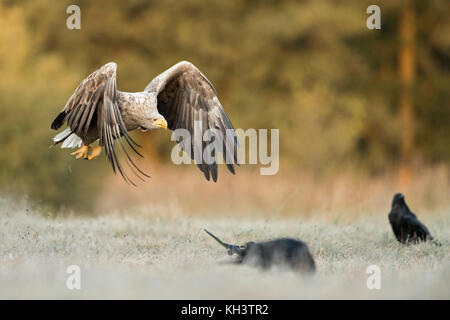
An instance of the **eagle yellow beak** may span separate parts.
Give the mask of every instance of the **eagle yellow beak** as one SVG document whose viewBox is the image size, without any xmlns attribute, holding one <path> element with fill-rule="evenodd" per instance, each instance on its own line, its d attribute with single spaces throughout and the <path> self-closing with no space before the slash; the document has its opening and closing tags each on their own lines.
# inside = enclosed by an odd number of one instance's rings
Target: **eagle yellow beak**
<svg viewBox="0 0 450 320">
<path fill-rule="evenodd" d="M 154 120 L 153 123 L 156 126 L 162 128 L 167 129 L 168 125 L 166 120 L 164 119 L 156 119 L 158 120 Z"/>
</svg>

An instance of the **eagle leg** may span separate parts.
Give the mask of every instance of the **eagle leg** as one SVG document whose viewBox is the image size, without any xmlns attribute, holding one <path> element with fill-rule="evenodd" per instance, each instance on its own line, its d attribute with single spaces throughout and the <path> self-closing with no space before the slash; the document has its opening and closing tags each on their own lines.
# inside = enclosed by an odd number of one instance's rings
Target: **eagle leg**
<svg viewBox="0 0 450 320">
<path fill-rule="evenodd" d="M 101 147 L 100 145 L 94 148 L 91 148 L 90 151 L 91 151 L 87 158 L 89 159 L 87 160 L 92 160 L 99 156 L 101 152 Z"/>
<path fill-rule="evenodd" d="M 92 147 L 82 144 L 81 148 L 70 154 L 73 155 L 77 155 L 76 158 L 77 159 L 83 158 L 86 159 L 88 158 L 88 153 L 92 148 Z"/>
</svg>

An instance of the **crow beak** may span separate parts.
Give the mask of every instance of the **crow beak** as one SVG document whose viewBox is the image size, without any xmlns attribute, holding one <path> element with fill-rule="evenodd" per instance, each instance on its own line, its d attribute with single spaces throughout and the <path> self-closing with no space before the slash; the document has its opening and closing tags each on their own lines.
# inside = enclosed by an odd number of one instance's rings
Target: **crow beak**
<svg viewBox="0 0 450 320">
<path fill-rule="evenodd" d="M 220 244 L 227 249 L 227 251 L 228 255 L 232 255 L 234 253 L 238 254 L 239 256 L 240 250 L 239 246 L 235 245 L 231 245 L 223 242 L 218 238 L 205 229 L 203 229 L 205 232 L 213 238 Z"/>
<path fill-rule="evenodd" d="M 167 129 L 168 125 L 166 120 L 161 118 L 162 119 L 159 119 L 153 120 L 153 125 L 154 125 L 161 128 Z"/>
</svg>

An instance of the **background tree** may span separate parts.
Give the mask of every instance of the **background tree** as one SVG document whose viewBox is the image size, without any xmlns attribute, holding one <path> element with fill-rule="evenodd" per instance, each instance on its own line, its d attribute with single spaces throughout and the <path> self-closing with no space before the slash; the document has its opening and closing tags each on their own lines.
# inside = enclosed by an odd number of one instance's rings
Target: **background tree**
<svg viewBox="0 0 450 320">
<path fill-rule="evenodd" d="M 110 61 L 118 62 L 118 89 L 128 91 L 141 90 L 157 74 L 180 60 L 189 60 L 198 66 L 214 84 L 235 128 L 280 128 L 282 169 L 307 171 L 331 177 L 346 168 L 365 175 L 376 175 L 401 168 L 400 180 L 405 187 L 416 167 L 450 163 L 450 153 L 448 120 L 450 116 L 450 7 L 445 0 L 395 2 L 380 1 L 382 30 L 367 30 L 366 25 L 368 1 L 232 1 L 212 0 L 208 1 L 142 0 L 56 1 L 16 1 L 0 0 L 0 144 L 0 190 L 27 194 L 46 203 L 61 206 L 90 208 L 94 187 L 102 184 L 109 169 L 104 161 L 94 161 L 87 166 L 72 159 L 64 149 L 46 151 L 51 142 L 50 121 L 63 106 L 80 81 L 99 66 Z M 153 148 L 146 148 L 146 158 L 153 162 L 170 156 L 169 132 L 136 134 L 136 138 Z M 81 6 L 81 30 L 68 30 L 65 25 L 67 15 L 65 10 L 70 3 Z"/>
</svg>

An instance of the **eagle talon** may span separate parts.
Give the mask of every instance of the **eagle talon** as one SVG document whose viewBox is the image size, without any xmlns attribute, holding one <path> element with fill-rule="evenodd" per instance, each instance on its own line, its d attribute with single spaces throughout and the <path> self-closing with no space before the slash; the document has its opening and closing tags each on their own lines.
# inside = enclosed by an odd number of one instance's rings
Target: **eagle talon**
<svg viewBox="0 0 450 320">
<path fill-rule="evenodd" d="M 76 152 L 71 153 L 71 155 L 77 155 L 76 158 L 76 159 L 85 158 L 83 159 L 88 159 L 88 153 L 92 148 L 83 144 L 82 147 L 75 151 Z"/>
<path fill-rule="evenodd" d="M 101 146 L 96 146 L 98 147 L 92 148 L 90 150 L 91 152 L 90 153 L 87 157 L 88 160 L 92 160 L 99 156 L 101 152 Z"/>
</svg>

